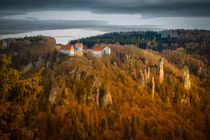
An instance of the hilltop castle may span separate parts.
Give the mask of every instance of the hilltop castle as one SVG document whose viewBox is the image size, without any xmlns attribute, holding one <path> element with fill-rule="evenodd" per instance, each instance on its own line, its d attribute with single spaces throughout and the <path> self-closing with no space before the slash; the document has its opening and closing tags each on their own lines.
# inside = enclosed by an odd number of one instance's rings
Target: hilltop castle
<svg viewBox="0 0 210 140">
<path fill-rule="evenodd" d="M 99 57 L 103 56 L 103 54 L 105 54 L 110 55 L 111 53 L 111 48 L 107 46 L 103 48 L 86 49 L 85 52 L 86 53 L 91 53 L 94 55 L 92 56 Z"/>
<path fill-rule="evenodd" d="M 83 54 L 83 44 L 81 43 L 77 43 L 74 45 L 75 44 L 61 45 L 59 51 L 62 53 L 70 55 L 68 56 L 73 56 L 77 55 L 78 56 L 82 56 Z"/>
<path fill-rule="evenodd" d="M 111 50 L 110 47 L 107 46 L 103 48 L 101 48 L 87 49 L 83 50 L 83 48 L 83 44 L 81 43 L 77 43 L 75 44 L 59 45 L 58 44 L 57 48 L 59 51 L 60 52 L 66 54 L 68 54 L 70 56 L 82 56 L 83 54 L 83 51 L 85 52 L 84 53 L 89 53 L 94 54 L 92 55 L 96 57 L 100 57 L 104 54 L 108 54 L 109 55 L 111 54 Z"/>
</svg>

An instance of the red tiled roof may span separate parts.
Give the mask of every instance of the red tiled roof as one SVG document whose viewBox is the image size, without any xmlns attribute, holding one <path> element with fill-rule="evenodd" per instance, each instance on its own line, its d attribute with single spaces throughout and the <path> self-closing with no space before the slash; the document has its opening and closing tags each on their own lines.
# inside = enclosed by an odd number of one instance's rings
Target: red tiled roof
<svg viewBox="0 0 210 140">
<path fill-rule="evenodd" d="M 82 47 L 82 43 L 76 43 L 76 45 Z"/>
<path fill-rule="evenodd" d="M 74 48 L 76 47 L 72 44 L 67 44 L 69 45 L 61 45 L 60 51 L 61 50 L 69 50 L 73 47 Z"/>
<path fill-rule="evenodd" d="M 103 51 L 104 48 L 94 48 L 93 51 Z"/>
</svg>

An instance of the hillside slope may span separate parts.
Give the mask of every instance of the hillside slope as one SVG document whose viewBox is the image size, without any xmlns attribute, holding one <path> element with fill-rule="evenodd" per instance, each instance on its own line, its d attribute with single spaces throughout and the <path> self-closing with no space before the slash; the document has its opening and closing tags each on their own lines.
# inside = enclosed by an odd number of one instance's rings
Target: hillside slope
<svg viewBox="0 0 210 140">
<path fill-rule="evenodd" d="M 207 139 L 209 130 L 209 126 L 208 122 L 209 118 L 209 87 L 202 86 L 202 81 L 197 77 L 193 75 L 190 76 L 192 86 L 191 90 L 185 90 L 182 78 L 183 71 L 178 68 L 174 64 L 170 63 L 165 58 L 164 67 L 165 75 L 164 82 L 160 84 L 158 78 L 158 70 L 157 66 L 158 62 L 162 56 L 155 52 L 139 49 L 133 46 L 110 46 L 113 51 L 111 56 L 105 56 L 102 58 L 96 58 L 90 55 L 79 57 L 74 57 L 67 60 L 47 72 L 45 82 L 47 85 L 51 84 L 51 90 L 47 88 L 49 94 L 49 99 L 56 98 L 55 100 L 49 100 L 50 104 L 56 105 L 53 114 L 60 119 L 58 130 L 52 134 L 57 133 L 58 137 L 64 139 L 70 137 L 77 139 L 89 138 L 96 139 L 124 139 L 128 138 L 139 139 L 158 139 L 162 138 L 167 139 Z M 149 67 L 151 72 L 147 83 L 142 83 L 141 71 Z M 155 80 L 155 93 L 154 100 L 152 97 L 152 76 Z M 105 97 L 111 96 L 112 101 Z M 48 128 L 41 128 L 40 132 Z M 99 92 L 99 98 L 96 97 Z M 48 96 L 46 93 L 46 99 Z"/>
<path fill-rule="evenodd" d="M 2 85 L 0 104 L 0 116 L 1 120 L 0 131 L 0 138 L 4 139 L 8 138 L 29 139 L 111 139 L 182 139 L 186 140 L 201 139 L 209 139 L 210 127 L 210 75 L 208 67 L 204 61 L 200 60 L 196 61 L 194 57 L 190 54 L 186 54 L 181 50 L 165 50 L 161 53 L 150 49 L 141 49 L 133 45 L 129 45 L 109 44 L 113 54 L 100 57 L 94 57 L 90 54 L 78 57 L 69 57 L 57 52 L 49 53 L 49 57 L 53 60 L 50 65 L 43 64 L 44 69 L 38 73 L 32 73 L 27 77 L 23 76 L 9 66 L 9 58 L 1 54 L 1 73 L 5 78 L 0 78 Z M 183 79 L 184 71 L 189 68 L 190 89 L 185 89 L 185 81 Z M 163 62 L 164 80 L 160 84 L 159 73 L 159 63 L 162 57 L 164 61 Z M 197 71 L 201 66 L 203 70 L 199 74 Z M 97 47 L 102 47 L 99 43 Z"/>
</svg>

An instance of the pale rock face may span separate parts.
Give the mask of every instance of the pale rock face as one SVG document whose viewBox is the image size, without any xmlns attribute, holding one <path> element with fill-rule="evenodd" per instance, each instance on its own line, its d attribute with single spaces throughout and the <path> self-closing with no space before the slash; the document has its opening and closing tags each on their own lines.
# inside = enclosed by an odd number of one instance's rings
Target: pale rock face
<svg viewBox="0 0 210 140">
<path fill-rule="evenodd" d="M 96 105 L 99 105 L 99 99 L 100 93 L 98 88 L 95 99 Z"/>
<path fill-rule="evenodd" d="M 145 84 L 145 77 L 142 71 L 140 69 L 140 74 L 141 80 L 140 80 L 143 85 Z"/>
<path fill-rule="evenodd" d="M 145 68 L 145 75 L 146 83 L 149 82 L 150 76 L 150 70 L 149 66 L 146 70 Z"/>
<path fill-rule="evenodd" d="M 85 99 L 90 101 L 95 99 L 96 97 L 96 95 L 95 94 L 91 94 L 87 95 L 87 94 L 83 96 L 87 97 Z"/>
<path fill-rule="evenodd" d="M 44 60 L 43 59 L 41 55 L 39 58 L 39 62 L 41 66 L 42 65 Z"/>
<path fill-rule="evenodd" d="M 184 88 L 188 90 L 189 89 L 191 88 L 190 76 L 188 67 L 185 67 L 183 70 L 183 78 L 184 84 Z"/>
<path fill-rule="evenodd" d="M 75 75 L 77 71 L 77 67 L 74 67 L 74 69 L 70 71 L 70 75 L 73 77 L 75 77 Z"/>
<path fill-rule="evenodd" d="M 75 75 L 75 80 L 80 81 L 81 77 L 81 74 L 77 72 Z"/>
<path fill-rule="evenodd" d="M 164 80 L 164 66 L 163 68 L 164 63 L 164 59 L 162 57 L 158 64 L 159 76 L 159 81 L 161 84 Z"/>
<path fill-rule="evenodd" d="M 92 87 L 99 88 L 101 86 L 101 82 L 99 81 L 97 77 L 96 77 L 93 83 Z"/>
<path fill-rule="evenodd" d="M 141 82 L 143 86 L 144 85 L 148 83 L 150 78 L 150 69 L 148 66 L 148 68 L 144 70 L 144 74 L 140 69 Z"/>
<path fill-rule="evenodd" d="M 93 84 L 93 88 L 97 89 L 96 90 L 96 94 L 95 99 L 96 104 L 99 105 L 99 101 L 100 91 L 101 82 L 96 78 Z"/>
<path fill-rule="evenodd" d="M 155 86 L 154 77 L 152 77 L 152 97 L 154 100 L 155 92 Z"/>
<path fill-rule="evenodd" d="M 59 87 L 55 87 L 51 89 L 53 90 L 50 91 L 49 99 L 49 101 L 51 104 L 55 104 L 55 103 L 60 100 L 61 89 Z"/>
<path fill-rule="evenodd" d="M 116 61 L 113 63 L 116 68 L 117 66 L 117 65 Z"/>
<path fill-rule="evenodd" d="M 39 67 L 45 65 L 45 62 L 43 58 L 41 57 L 43 56 L 39 56 L 39 60 L 37 61 L 32 62 L 35 67 Z"/>
<path fill-rule="evenodd" d="M 51 62 L 49 61 L 47 61 L 46 65 L 47 69 L 51 64 Z"/>
<path fill-rule="evenodd" d="M 202 69 L 203 68 L 199 67 L 198 72 L 197 72 L 199 76 L 202 74 Z"/>
<path fill-rule="evenodd" d="M 200 67 L 199 68 L 197 72 L 198 76 L 201 78 L 205 76 L 206 74 L 206 70 Z"/>
<path fill-rule="evenodd" d="M 188 97 L 184 95 L 183 95 L 181 99 L 181 104 L 188 104 L 189 105 L 190 104 L 190 100 L 189 97 Z"/>
<path fill-rule="evenodd" d="M 94 100 L 97 106 L 98 105 L 99 105 L 100 90 L 101 82 L 97 79 L 99 78 L 95 77 L 92 84 L 89 92 L 88 93 L 88 94 L 83 95 L 82 98 L 83 101 L 91 101 L 92 100 L 93 101 Z"/>
<path fill-rule="evenodd" d="M 70 73 L 70 74 L 75 80 L 80 81 L 81 77 L 81 74 L 79 72 L 77 67 L 75 67 Z"/>
<path fill-rule="evenodd" d="M 112 103 L 112 97 L 110 92 L 106 93 L 103 97 L 102 102 L 104 107 L 107 107 L 107 105 L 111 105 Z"/>
<path fill-rule="evenodd" d="M 149 80 L 150 76 L 150 68 L 148 66 L 148 76 L 147 74 Z"/>
</svg>

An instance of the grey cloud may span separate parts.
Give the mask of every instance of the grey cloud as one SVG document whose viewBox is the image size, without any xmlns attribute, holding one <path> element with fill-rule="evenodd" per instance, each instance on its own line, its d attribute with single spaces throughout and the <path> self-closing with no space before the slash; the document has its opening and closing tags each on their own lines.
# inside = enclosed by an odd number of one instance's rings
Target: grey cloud
<svg viewBox="0 0 210 140">
<path fill-rule="evenodd" d="M 59 10 L 69 11 L 78 10 L 87 10 L 96 13 L 108 13 L 113 14 L 111 13 L 128 14 L 142 14 L 146 16 L 161 16 L 166 17 L 173 16 L 186 17 L 184 16 L 191 17 L 210 17 L 210 0 L 146 0 L 115 0 L 117 1 L 111 0 L 0 0 L 0 16 L 17 14 L 30 12 L 31 11 Z"/>
<path fill-rule="evenodd" d="M 25 18 L 28 20 L 40 20 L 38 18 L 30 17 Z"/>
<path fill-rule="evenodd" d="M 160 27 L 153 25 L 155 26 L 149 25 L 134 25 L 136 26 L 130 25 L 110 25 L 103 21 L 97 21 L 77 20 L 22 20 L 0 19 L 0 34 L 4 35 L 6 34 L 10 34 L 28 32 L 35 31 L 48 30 L 67 29 L 78 29 L 76 28 L 83 29 L 89 29 L 101 31 L 110 32 L 129 31 L 149 30 L 158 30 L 161 28 Z"/>
</svg>

